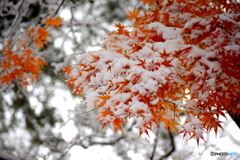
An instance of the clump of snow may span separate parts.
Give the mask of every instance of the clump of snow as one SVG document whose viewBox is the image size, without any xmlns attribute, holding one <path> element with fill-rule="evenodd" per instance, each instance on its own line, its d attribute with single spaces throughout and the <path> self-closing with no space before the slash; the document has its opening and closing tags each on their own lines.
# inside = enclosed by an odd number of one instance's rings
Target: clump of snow
<svg viewBox="0 0 240 160">
<path fill-rule="evenodd" d="M 141 111 L 148 112 L 148 107 L 145 103 L 137 101 L 133 103 L 130 108 L 133 113 L 137 114 L 138 111 Z"/>
<path fill-rule="evenodd" d="M 97 99 L 99 99 L 96 97 L 100 95 L 96 92 L 89 92 L 86 97 L 87 108 L 90 110 L 91 110 L 95 107 L 96 103 L 95 105 Z"/>
<path fill-rule="evenodd" d="M 74 67 L 69 75 L 70 76 L 73 78 L 77 78 L 79 76 L 79 72 L 78 69 L 75 68 Z"/>
<path fill-rule="evenodd" d="M 144 84 L 144 87 L 151 93 L 156 92 L 158 88 L 157 89 L 158 82 L 152 79 L 150 79 L 147 81 L 148 82 Z"/>
</svg>

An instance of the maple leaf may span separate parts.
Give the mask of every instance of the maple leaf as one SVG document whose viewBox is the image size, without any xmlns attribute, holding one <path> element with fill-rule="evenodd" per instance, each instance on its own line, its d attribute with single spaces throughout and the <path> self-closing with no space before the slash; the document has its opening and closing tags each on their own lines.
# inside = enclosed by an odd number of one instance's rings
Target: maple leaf
<svg viewBox="0 0 240 160">
<path fill-rule="evenodd" d="M 44 59 L 40 58 L 38 58 L 36 62 L 38 63 L 36 64 L 40 67 L 38 68 L 43 68 L 44 65 L 46 65 L 46 61 L 45 63 Z"/>
<path fill-rule="evenodd" d="M 43 45 L 47 43 L 47 38 L 51 36 L 50 35 L 46 29 L 42 27 L 37 27 L 39 28 L 33 28 L 28 31 L 28 32 L 33 39 L 36 46 L 40 48 L 42 48 L 45 46 Z"/>
<path fill-rule="evenodd" d="M 31 56 L 32 54 L 32 50 L 30 49 L 26 49 L 23 51 L 23 55 L 27 57 Z"/>
<path fill-rule="evenodd" d="M 107 100 L 111 97 L 107 96 L 96 96 L 99 98 L 105 100 Z"/>
<path fill-rule="evenodd" d="M 130 20 L 135 19 L 137 18 L 141 10 L 139 10 L 137 11 L 135 7 L 133 10 L 134 11 L 129 11 L 128 9 L 129 15 L 125 15 L 128 17 L 129 17 Z"/>
<path fill-rule="evenodd" d="M 46 37 L 50 37 L 50 33 L 49 35 L 48 31 L 46 31 L 46 29 L 42 27 L 41 27 L 37 29 L 38 37 L 40 39 L 45 40 L 48 38 Z"/>
<path fill-rule="evenodd" d="M 114 128 L 114 132 L 116 132 L 116 128 L 117 129 L 121 130 L 122 133 L 124 133 L 121 123 L 126 123 L 126 122 L 119 118 L 117 118 L 112 122 L 111 123 L 113 124 Z"/>
<path fill-rule="evenodd" d="M 116 34 L 120 35 L 124 35 L 129 36 L 130 34 L 130 32 L 129 32 L 125 29 L 126 27 L 119 23 L 116 23 L 115 25 L 118 29 Z"/>
<path fill-rule="evenodd" d="M 103 130 L 107 123 L 105 123 L 103 122 L 101 126 L 101 130 Z"/>
<path fill-rule="evenodd" d="M 93 54 L 89 54 L 93 57 L 94 60 L 90 62 L 92 63 L 97 62 L 100 58 L 96 56 L 93 55 Z"/>
<path fill-rule="evenodd" d="M 88 68 L 83 68 L 85 69 L 83 71 L 87 72 L 92 70 L 96 68 L 94 67 L 96 66 L 88 65 Z M 80 65 L 80 64 L 79 63 L 79 65 Z"/>
<path fill-rule="evenodd" d="M 7 47 L 5 48 L 10 48 L 12 44 L 12 41 L 9 39 L 7 39 L 6 42 L 5 46 Z"/>
<path fill-rule="evenodd" d="M 8 83 L 12 80 L 10 76 L 9 75 L 5 75 L 1 77 L 0 76 L 1 84 L 1 85 L 5 83 Z"/>
<path fill-rule="evenodd" d="M 2 51 L 6 53 L 2 56 L 6 57 L 10 57 L 14 52 L 10 49 L 7 49 Z"/>
<path fill-rule="evenodd" d="M 174 58 L 170 59 L 172 60 L 167 60 L 165 59 L 161 64 L 165 66 L 166 67 L 174 67 L 171 63 Z"/>
<path fill-rule="evenodd" d="M 50 17 L 48 18 L 43 22 L 48 26 L 58 28 L 62 25 L 62 18 L 58 17 L 52 18 L 54 17 Z"/>
<path fill-rule="evenodd" d="M 63 73 L 67 73 L 69 75 L 72 71 L 70 66 L 66 66 L 68 67 L 62 67 L 65 69 L 60 73 L 62 74 Z"/>
<path fill-rule="evenodd" d="M 171 52 L 169 53 L 166 52 L 165 47 L 162 53 L 160 52 L 159 51 L 160 57 L 169 57 L 171 54 Z"/>
</svg>

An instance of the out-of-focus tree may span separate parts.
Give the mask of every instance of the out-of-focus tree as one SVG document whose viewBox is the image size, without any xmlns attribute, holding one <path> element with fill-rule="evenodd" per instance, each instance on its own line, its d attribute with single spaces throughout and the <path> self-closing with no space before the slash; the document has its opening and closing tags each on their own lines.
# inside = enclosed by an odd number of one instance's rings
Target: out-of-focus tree
<svg viewBox="0 0 240 160">
<path fill-rule="evenodd" d="M 125 5 L 134 5 L 134 2 L 112 1 L 86 1 L 64 0 L 60 1 L 44 0 L 37 0 L 33 1 L 27 0 L 5 0 L 0 2 L 0 39 L 1 43 L 0 48 L 1 61 L 0 73 L 1 80 L 0 93 L 0 109 L 1 121 L 0 130 L 1 134 L 0 139 L 0 150 L 8 152 L 17 155 L 23 159 L 36 159 L 40 158 L 47 159 L 57 159 L 62 156 L 66 144 L 58 133 L 53 133 L 52 129 L 63 122 L 56 106 L 50 102 L 54 97 L 56 88 L 61 89 L 65 89 L 64 81 L 63 75 L 59 75 L 62 66 L 69 64 L 75 60 L 66 56 L 74 52 L 83 53 L 88 46 L 99 44 L 99 37 L 104 37 L 110 30 L 108 25 L 117 21 L 124 21 L 126 12 Z M 64 19 L 64 26 L 61 28 L 45 30 L 46 26 L 44 19 L 57 17 L 63 11 L 69 15 L 69 19 Z M 45 33 L 45 39 L 37 38 L 36 33 Z M 27 72 L 25 76 L 19 71 L 24 69 Z M 64 144 L 58 148 L 56 147 L 59 143 Z M 37 39 L 41 46 L 36 46 Z M 31 57 L 24 60 L 24 55 Z M 34 75 L 31 80 L 28 75 Z M 67 47 L 71 42 L 72 48 Z M 31 60 L 34 62 L 27 66 Z M 18 66 L 22 65 L 22 68 L 13 67 Z M 47 64 L 44 68 L 45 63 Z"/>
</svg>

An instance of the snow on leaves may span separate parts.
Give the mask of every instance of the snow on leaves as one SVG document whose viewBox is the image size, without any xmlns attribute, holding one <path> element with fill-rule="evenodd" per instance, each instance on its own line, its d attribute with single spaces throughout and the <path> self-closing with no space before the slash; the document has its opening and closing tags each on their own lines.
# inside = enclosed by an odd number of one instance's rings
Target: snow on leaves
<svg viewBox="0 0 240 160">
<path fill-rule="evenodd" d="M 50 17 L 45 20 L 46 27 L 34 27 L 30 28 L 27 32 L 12 40 L 7 40 L 5 47 L 3 51 L 4 52 L 3 57 L 4 58 L 0 65 L 2 72 L 0 75 L 0 84 L 8 84 L 13 81 L 20 80 L 23 86 L 29 85 L 29 82 L 37 80 L 40 73 L 40 69 L 46 64 L 40 53 L 40 50 L 44 49 L 44 45 L 46 45 L 48 41 L 48 37 L 50 37 L 49 30 L 48 32 L 49 27 L 54 27 L 58 28 L 61 24 L 61 19 L 58 17 L 54 18 Z"/>
<path fill-rule="evenodd" d="M 86 93 L 88 104 L 95 105 L 91 108 L 100 109 L 98 120 L 102 122 L 102 128 L 107 124 L 111 124 L 114 130 L 119 129 L 123 131 L 121 124 L 126 122 L 128 118 L 133 118 L 136 122 L 136 126 L 140 131 L 140 135 L 153 129 L 153 124 L 157 124 L 162 123 L 167 130 L 176 131 L 180 128 L 184 136 L 188 135 L 191 138 L 195 138 L 199 143 L 199 139 L 203 139 L 203 133 L 213 130 L 217 133 L 218 128 L 222 128 L 219 120 L 219 116 L 224 116 L 227 111 L 237 114 L 240 114 L 240 87 L 239 83 L 240 61 L 240 41 L 239 37 L 240 33 L 240 29 L 239 10 L 235 9 L 240 6 L 227 4 L 221 1 L 185 0 L 140 0 L 143 4 L 151 6 L 148 11 L 140 11 L 144 13 L 142 14 L 137 10 L 130 11 L 128 16 L 132 21 L 132 32 L 127 31 L 127 27 L 120 24 L 116 24 L 117 30 L 111 34 L 106 40 L 106 45 L 102 50 L 83 54 L 80 58 L 79 63 L 70 67 L 65 67 L 63 72 L 68 76 L 67 84 L 74 87 L 74 92 L 79 94 Z M 179 116 L 183 114 L 186 116 Z"/>
</svg>

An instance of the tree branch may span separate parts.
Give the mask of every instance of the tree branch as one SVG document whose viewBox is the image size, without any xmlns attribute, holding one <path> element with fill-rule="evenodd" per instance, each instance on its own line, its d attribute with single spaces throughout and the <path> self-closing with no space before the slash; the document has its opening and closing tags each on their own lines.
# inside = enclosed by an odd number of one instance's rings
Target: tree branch
<svg viewBox="0 0 240 160">
<path fill-rule="evenodd" d="M 150 159 L 151 160 L 155 159 L 154 158 L 154 157 L 156 150 L 159 137 L 158 138 L 159 134 L 160 128 L 159 129 L 160 124 L 158 124 L 157 129 L 156 136 L 154 144 L 152 153 Z"/>
<path fill-rule="evenodd" d="M 170 143 L 172 147 L 171 150 L 169 150 L 166 154 L 159 158 L 159 160 L 163 160 L 165 158 L 169 157 L 175 150 L 175 145 L 174 138 L 169 128 L 168 130 L 170 138 Z"/>
<path fill-rule="evenodd" d="M 5 152 L 0 152 L 0 160 L 23 160 L 19 157 L 17 157 L 9 153 Z"/>
<path fill-rule="evenodd" d="M 55 12 L 53 17 L 55 17 L 58 12 L 63 4 L 64 4 L 65 0 L 62 0 L 60 4 Z"/>
</svg>

